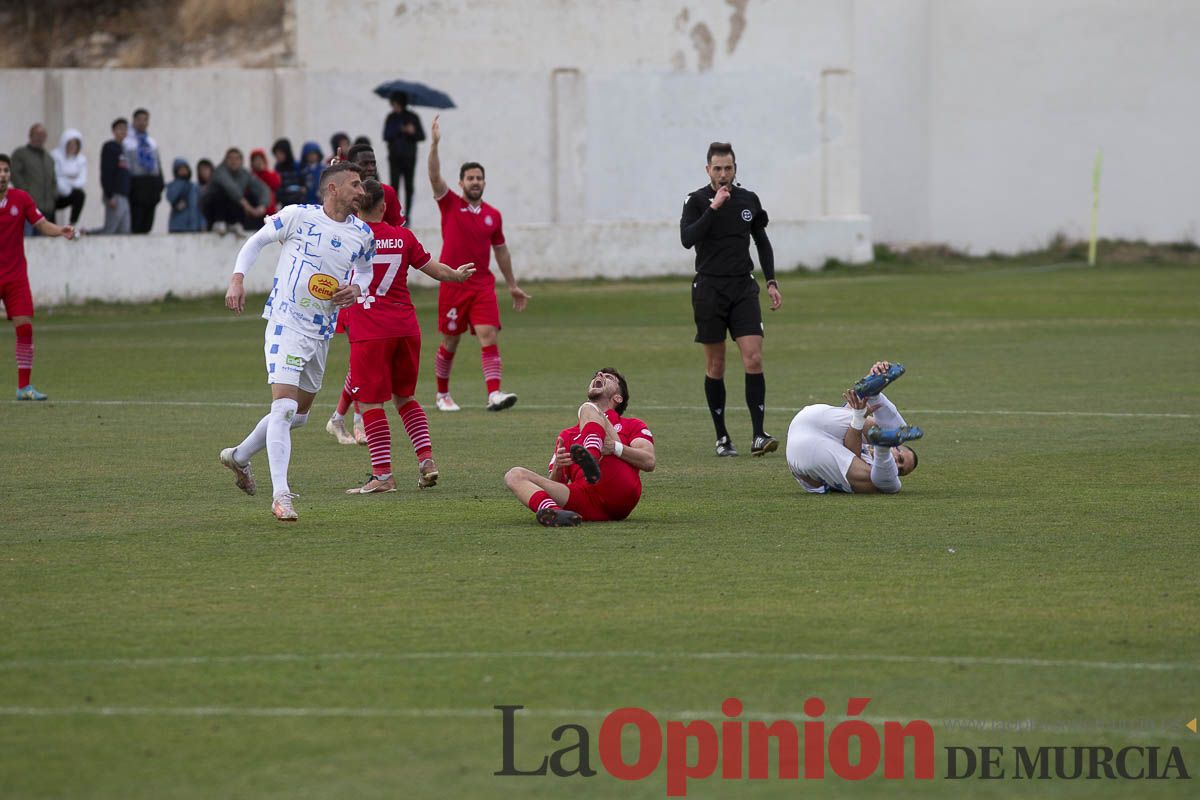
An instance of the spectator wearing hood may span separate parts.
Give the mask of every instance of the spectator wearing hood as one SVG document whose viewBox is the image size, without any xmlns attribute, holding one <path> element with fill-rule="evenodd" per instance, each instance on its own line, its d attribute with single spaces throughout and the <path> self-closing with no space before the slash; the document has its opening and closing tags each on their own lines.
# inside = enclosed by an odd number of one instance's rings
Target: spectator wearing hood
<svg viewBox="0 0 1200 800">
<path fill-rule="evenodd" d="M 47 133 L 45 127 L 40 123 L 35 123 L 30 129 L 27 144 L 14 150 L 11 159 L 11 184 L 16 188 L 26 191 L 32 198 L 43 216 L 50 220 L 54 220 L 57 192 L 54 159 L 45 148 Z"/>
<path fill-rule="evenodd" d="M 240 225 L 244 231 L 261 228 L 269 197 L 269 190 L 264 183 L 245 169 L 242 152 L 237 148 L 230 148 L 226 153 L 224 160 L 214 171 L 212 180 L 201 199 L 202 211 L 218 233 L 223 233 L 233 225 Z"/>
<path fill-rule="evenodd" d="M 86 196 L 84 190 L 86 183 L 87 158 L 82 152 L 82 135 L 77 129 L 66 129 L 61 136 L 59 146 L 51 152 L 55 167 L 57 193 L 54 210 L 70 207 L 70 225 L 74 226 L 79 220 Z"/>
<path fill-rule="evenodd" d="M 254 149 L 251 153 L 251 172 L 267 186 L 270 192 L 269 201 L 266 207 L 266 215 L 275 214 L 278 209 L 277 200 L 277 194 L 281 185 L 281 179 L 278 173 L 269 168 L 265 150 L 261 149 Z"/>
<path fill-rule="evenodd" d="M 321 204 L 319 188 L 320 178 L 324 170 L 324 157 L 318 144 L 314 141 L 309 141 L 303 145 L 301 157 L 302 161 L 301 170 L 301 176 L 305 189 L 305 204 Z"/>
<path fill-rule="evenodd" d="M 171 207 L 168 228 L 170 233 L 198 232 L 204 230 L 205 225 L 200 209 L 200 189 L 192 180 L 191 168 L 184 158 L 176 158 L 173 163 L 173 171 L 174 179 L 166 186 L 166 198 Z"/>
<path fill-rule="evenodd" d="M 280 138 L 273 145 L 272 152 L 275 158 L 274 170 L 280 176 L 280 186 L 276 193 L 276 203 L 279 208 L 305 202 L 306 191 L 300 175 L 300 167 L 295 158 L 290 140 L 286 138 Z"/>
</svg>

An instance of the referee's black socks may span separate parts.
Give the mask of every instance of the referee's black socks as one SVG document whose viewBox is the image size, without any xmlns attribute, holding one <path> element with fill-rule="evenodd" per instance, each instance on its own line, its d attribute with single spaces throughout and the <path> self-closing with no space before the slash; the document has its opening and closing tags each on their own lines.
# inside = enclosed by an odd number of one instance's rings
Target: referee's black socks
<svg viewBox="0 0 1200 800">
<path fill-rule="evenodd" d="M 726 391 L 723 379 L 716 379 L 705 375 L 705 393 L 708 406 L 712 417 L 718 440 L 729 436 L 725 425 L 724 412 L 726 401 Z"/>
<path fill-rule="evenodd" d="M 745 385 L 746 401 L 750 414 L 755 437 L 764 436 L 765 394 L 765 379 L 762 373 L 755 374 L 745 373 Z"/>
</svg>

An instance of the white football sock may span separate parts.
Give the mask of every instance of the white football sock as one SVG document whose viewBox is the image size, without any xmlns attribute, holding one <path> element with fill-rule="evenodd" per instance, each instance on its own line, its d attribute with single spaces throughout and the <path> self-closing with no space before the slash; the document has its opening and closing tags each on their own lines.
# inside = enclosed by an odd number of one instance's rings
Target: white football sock
<svg viewBox="0 0 1200 800">
<path fill-rule="evenodd" d="M 288 397 L 272 401 L 266 435 L 266 446 L 273 487 L 273 497 L 290 491 L 287 478 L 291 449 L 291 438 L 290 433 L 298 406 L 297 401 Z"/>
<path fill-rule="evenodd" d="M 238 464 L 244 466 L 250 463 L 252 457 L 266 446 L 267 436 L 267 428 L 271 415 L 267 414 L 261 419 L 252 431 L 235 449 L 233 455 L 234 461 Z"/>
<path fill-rule="evenodd" d="M 892 455 L 892 448 L 879 445 L 875 445 L 874 450 L 874 456 L 871 468 L 871 483 L 882 493 L 894 493 L 899 491 L 901 487 L 898 472 L 898 467 Z"/>
</svg>

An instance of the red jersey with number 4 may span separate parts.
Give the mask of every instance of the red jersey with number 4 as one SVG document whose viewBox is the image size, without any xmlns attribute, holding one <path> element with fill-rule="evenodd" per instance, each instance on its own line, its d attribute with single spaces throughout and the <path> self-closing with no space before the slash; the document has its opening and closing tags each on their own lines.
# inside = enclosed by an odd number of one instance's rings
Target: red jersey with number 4
<svg viewBox="0 0 1200 800">
<path fill-rule="evenodd" d="M 595 488 L 605 494 L 612 496 L 627 496 L 634 504 L 640 497 L 642 488 L 639 469 L 613 454 L 602 456 L 600 461 L 601 477 Z M 618 416 L 615 410 L 610 409 L 604 413 L 615 430 L 623 446 L 628 446 L 636 439 L 645 439 L 653 443 L 653 436 L 645 422 L 636 418 L 625 418 Z M 568 484 L 585 481 L 581 468 L 571 463 L 563 471 L 563 481 Z M 560 432 L 559 437 L 567 449 L 580 438 L 580 429 L 577 425 Z M 552 455 L 550 465 L 552 470 L 554 460 Z"/>
<path fill-rule="evenodd" d="M 0 202 L 0 283 L 27 277 L 27 265 L 24 248 L 24 225 L 26 221 L 35 226 L 43 217 L 30 195 L 22 190 L 10 187 Z"/>
<path fill-rule="evenodd" d="M 412 232 L 405 228 L 381 222 L 368 223 L 375 237 L 375 257 L 372 263 L 373 274 L 368 291 L 357 304 L 341 313 L 347 316 L 346 327 L 350 342 L 397 337 L 420 336 L 420 328 L 407 284 L 407 270 L 423 268 L 431 261 L 431 257 Z"/>
<path fill-rule="evenodd" d="M 475 274 L 463 284 L 468 287 L 487 285 L 494 286 L 496 278 L 490 269 L 491 247 L 505 245 L 500 212 L 485 202 L 474 208 L 462 197 L 450 189 L 437 201 L 441 214 L 441 224 L 443 243 L 440 261 L 454 268 L 470 262 L 474 264 Z"/>
</svg>

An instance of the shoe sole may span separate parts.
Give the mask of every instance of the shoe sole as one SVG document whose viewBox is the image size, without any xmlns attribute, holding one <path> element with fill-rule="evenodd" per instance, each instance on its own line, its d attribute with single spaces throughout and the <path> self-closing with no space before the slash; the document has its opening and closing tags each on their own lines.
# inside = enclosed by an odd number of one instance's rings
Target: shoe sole
<svg viewBox="0 0 1200 800">
<path fill-rule="evenodd" d="M 760 457 L 768 453 L 775 452 L 778 448 L 778 440 L 773 440 L 759 450 L 752 450 L 751 455 L 755 457 Z"/>
<path fill-rule="evenodd" d="M 237 467 L 227 463 L 219 457 L 219 462 L 224 466 L 235 474 L 235 486 L 249 496 L 254 496 L 256 493 L 256 485 L 246 486 L 242 485 L 241 480 L 243 473 Z M 250 480 L 254 480 L 251 474 Z"/>
<path fill-rule="evenodd" d="M 346 490 L 346 494 L 353 495 L 363 495 L 379 493 L 389 493 L 396 492 L 398 488 L 394 487 L 383 489 L 374 489 L 367 491 L 362 488 L 364 487 L 359 487 L 355 489 Z"/>
<path fill-rule="evenodd" d="M 874 376 L 872 375 L 866 376 L 858 381 L 853 385 L 852 389 L 860 398 L 864 399 L 876 396 L 880 393 L 892 383 L 897 380 L 905 374 L 905 367 L 901 364 L 893 364 L 891 370 L 882 376 Z M 884 381 L 882 385 L 877 389 L 866 390 L 865 385 L 869 380 L 877 377 L 882 377 Z M 864 395 L 863 391 L 870 392 Z M 890 374 L 894 371 L 895 375 Z"/>
<path fill-rule="evenodd" d="M 594 458 L 582 445 L 575 444 L 570 447 L 570 454 L 573 462 L 579 466 L 582 470 L 587 483 L 593 485 L 599 482 L 601 478 L 601 472 L 598 464 Z"/>
<path fill-rule="evenodd" d="M 551 528 L 566 527 L 578 527 L 582 521 L 582 517 L 577 514 L 567 517 L 560 517 L 561 510 L 549 509 L 544 509 L 536 514 L 536 518 L 539 524 L 545 527 Z"/>
<path fill-rule="evenodd" d="M 923 431 L 920 427 L 914 426 L 906 426 L 900 429 L 894 441 L 890 439 L 886 442 L 876 441 L 872 438 L 872 434 L 878 432 L 882 432 L 877 426 L 873 426 L 867 433 L 867 441 L 873 445 L 879 446 L 894 447 L 901 446 L 911 441 L 915 441 L 923 438 Z"/>
<path fill-rule="evenodd" d="M 736 457 L 740 454 L 735 450 L 727 450 L 723 452 L 716 452 L 716 456 L 724 458 L 731 457 Z"/>
<path fill-rule="evenodd" d="M 510 408 L 515 405 L 518 399 L 516 395 L 511 395 L 495 405 L 490 404 L 486 407 L 488 411 L 500 411 Z"/>
<path fill-rule="evenodd" d="M 435 487 L 439 477 L 439 472 L 436 471 L 420 476 L 418 481 L 417 488 L 422 490 Z"/>
</svg>

